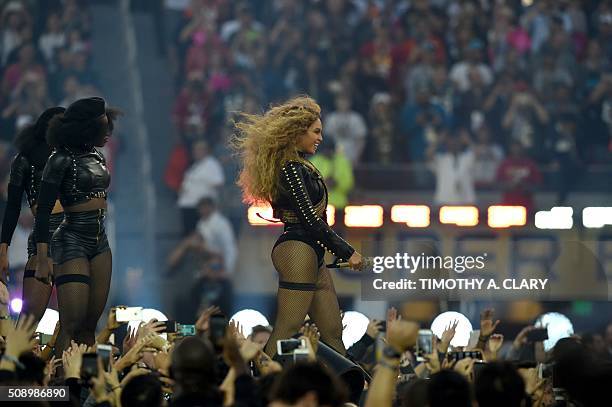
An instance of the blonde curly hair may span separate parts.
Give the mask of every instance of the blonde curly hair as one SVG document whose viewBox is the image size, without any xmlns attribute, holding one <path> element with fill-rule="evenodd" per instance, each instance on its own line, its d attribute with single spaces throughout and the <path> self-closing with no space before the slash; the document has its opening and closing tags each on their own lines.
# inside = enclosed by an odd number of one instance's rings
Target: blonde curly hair
<svg viewBox="0 0 612 407">
<path fill-rule="evenodd" d="M 278 177 L 281 169 L 288 161 L 304 161 L 299 155 L 297 144 L 298 138 L 306 133 L 309 128 L 316 120 L 320 118 L 321 108 L 313 99 L 307 96 L 298 96 L 272 108 L 262 115 L 241 113 L 239 122 L 234 123 L 237 131 L 231 142 L 232 147 L 237 151 L 241 162 L 241 169 L 237 184 L 242 188 L 244 202 L 250 204 L 260 204 L 274 201 L 279 195 Z"/>
</svg>

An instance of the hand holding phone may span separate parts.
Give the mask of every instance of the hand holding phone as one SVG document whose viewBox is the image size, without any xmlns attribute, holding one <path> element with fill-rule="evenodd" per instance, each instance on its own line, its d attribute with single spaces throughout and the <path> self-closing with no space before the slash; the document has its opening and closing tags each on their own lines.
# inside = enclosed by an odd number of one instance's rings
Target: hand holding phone
<svg viewBox="0 0 612 407">
<path fill-rule="evenodd" d="M 116 311 L 116 318 L 115 318 L 117 322 L 142 321 L 142 307 L 117 307 L 115 313 Z"/>
<path fill-rule="evenodd" d="M 419 329 L 418 334 L 416 345 L 416 360 L 421 362 L 425 361 L 424 356 L 433 353 L 433 332 L 429 329 Z"/>
<path fill-rule="evenodd" d="M 531 330 L 526 333 L 526 340 L 529 342 L 542 342 L 547 339 L 548 339 L 548 333 L 547 328 L 536 328 Z"/>
<path fill-rule="evenodd" d="M 88 380 L 93 377 L 97 377 L 98 373 L 98 369 L 97 360 L 98 356 L 97 353 L 85 353 L 82 355 L 81 374 L 81 379 Z"/>
<path fill-rule="evenodd" d="M 99 357 L 101 358 L 102 362 L 102 366 L 108 371 L 110 367 L 110 360 L 112 356 L 112 346 L 107 344 L 98 344 L 96 348 L 96 352 Z"/>
</svg>

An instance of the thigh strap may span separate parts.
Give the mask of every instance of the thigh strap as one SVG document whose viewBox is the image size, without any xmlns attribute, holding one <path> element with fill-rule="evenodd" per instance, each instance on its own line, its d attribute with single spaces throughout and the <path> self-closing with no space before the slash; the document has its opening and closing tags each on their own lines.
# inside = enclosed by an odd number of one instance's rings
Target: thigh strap
<svg viewBox="0 0 612 407">
<path fill-rule="evenodd" d="M 307 291 L 316 291 L 316 283 L 303 283 L 293 282 L 283 281 L 279 281 L 279 288 L 288 289 L 288 290 Z"/>
<path fill-rule="evenodd" d="M 28 270 L 27 268 L 24 272 L 23 278 L 35 278 L 35 270 Z"/>
<path fill-rule="evenodd" d="M 58 286 L 63 284 L 75 282 L 82 283 L 89 285 L 91 280 L 89 276 L 84 275 L 80 274 L 66 274 L 55 277 L 55 285 Z"/>
</svg>

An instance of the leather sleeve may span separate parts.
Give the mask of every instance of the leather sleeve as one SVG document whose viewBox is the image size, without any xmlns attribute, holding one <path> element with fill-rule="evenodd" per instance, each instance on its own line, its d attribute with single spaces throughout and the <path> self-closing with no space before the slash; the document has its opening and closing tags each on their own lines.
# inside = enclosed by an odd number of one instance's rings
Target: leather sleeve
<svg viewBox="0 0 612 407">
<path fill-rule="evenodd" d="M 14 159 L 11 165 L 9 180 L 9 184 L 24 187 L 25 181 L 30 175 L 31 168 L 28 159 L 19 153 Z"/>
<path fill-rule="evenodd" d="M 30 174 L 30 164 L 25 156 L 18 154 L 12 162 L 7 190 L 7 202 L 2 223 L 2 231 L 0 237 L 0 243 L 5 243 L 10 245 L 20 214 L 22 202 L 22 198 L 25 187 L 25 181 Z"/>
<path fill-rule="evenodd" d="M 42 180 L 48 183 L 60 185 L 63 179 L 66 174 L 67 169 L 72 165 L 73 161 L 72 157 L 65 152 L 60 150 L 61 151 L 55 151 L 50 155 L 48 160 L 43 171 Z"/>
<path fill-rule="evenodd" d="M 5 243 L 10 245 L 20 214 L 24 189 L 23 185 L 15 185 L 9 182 L 8 187 L 8 193 L 7 202 L 2 223 L 2 231 L 0 237 L 0 243 Z"/>
<path fill-rule="evenodd" d="M 348 243 L 334 232 L 316 213 L 306 189 L 303 172 L 304 168 L 301 164 L 294 162 L 289 162 L 281 169 L 280 178 L 280 186 L 287 191 L 292 208 L 295 212 L 303 225 L 312 235 L 315 240 L 335 256 L 342 260 L 348 260 L 355 251 Z"/>
</svg>

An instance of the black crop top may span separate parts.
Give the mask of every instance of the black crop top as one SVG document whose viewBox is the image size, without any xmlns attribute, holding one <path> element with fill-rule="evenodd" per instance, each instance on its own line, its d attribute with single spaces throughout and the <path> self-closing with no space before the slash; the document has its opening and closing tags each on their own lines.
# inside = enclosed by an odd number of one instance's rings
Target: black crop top
<svg viewBox="0 0 612 407">
<path fill-rule="evenodd" d="M 107 168 L 104 156 L 96 149 L 92 147 L 89 151 L 79 152 L 63 148 L 58 149 L 51 154 L 44 169 L 41 181 L 57 185 L 61 204 L 66 207 L 81 203 L 97 197 L 106 197 L 106 190 L 110 183 L 110 174 Z"/>
<path fill-rule="evenodd" d="M 327 204 L 327 189 L 320 174 L 314 168 L 304 162 L 290 161 L 282 167 L 279 176 L 280 195 L 272 204 L 275 217 L 280 219 L 286 224 L 300 225 L 309 233 L 316 242 L 341 260 L 348 260 L 355 251 L 348 243 L 334 232 L 327 223 L 325 211 Z"/>
<path fill-rule="evenodd" d="M 37 242 L 48 242 L 48 218 L 55 201 L 58 196 L 62 206 L 67 207 L 88 201 L 94 198 L 107 198 L 106 191 L 110 183 L 110 174 L 107 168 L 104 156 L 94 147 L 85 151 L 79 151 L 63 147 L 55 150 L 49 158 L 43 172 L 35 227 Z"/>
<path fill-rule="evenodd" d="M 10 244 L 18 221 L 21 209 L 23 193 L 25 190 L 27 200 L 30 207 L 36 206 L 43 170 L 43 168 L 37 168 L 24 154 L 19 153 L 12 162 L 9 179 L 7 199 L 7 203 L 2 224 L 2 231 L 0 239 L 0 243 Z"/>
</svg>

